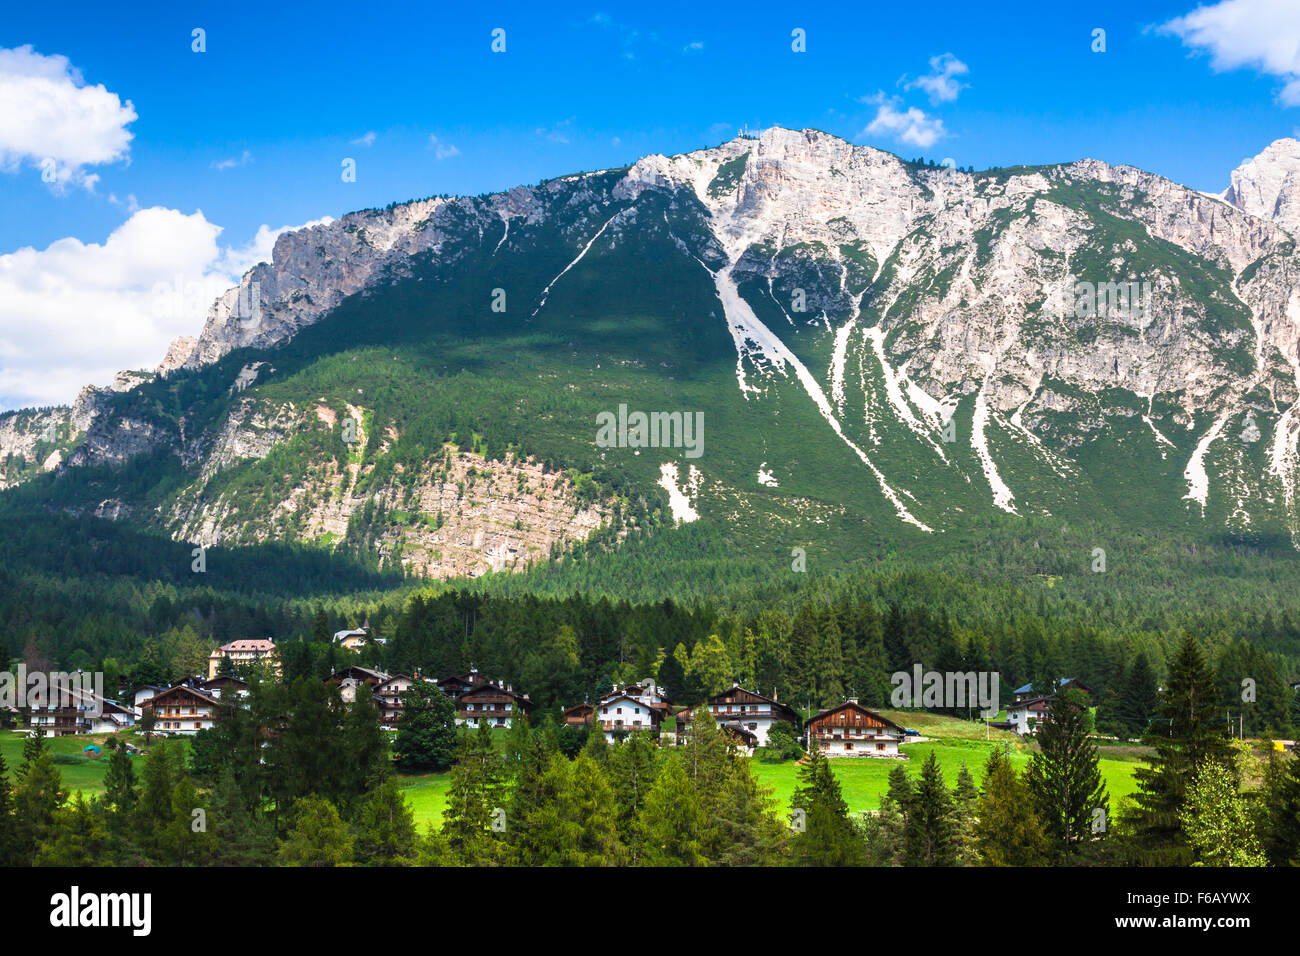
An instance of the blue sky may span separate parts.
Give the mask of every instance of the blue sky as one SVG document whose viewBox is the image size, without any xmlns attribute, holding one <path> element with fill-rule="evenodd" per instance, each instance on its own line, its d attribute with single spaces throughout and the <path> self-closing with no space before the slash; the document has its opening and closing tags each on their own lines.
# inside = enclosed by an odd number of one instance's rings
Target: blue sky
<svg viewBox="0 0 1300 956">
<path fill-rule="evenodd" d="M 1297 0 L 1230 0 L 1171 30 L 1164 26 L 1196 9 L 1194 1 L 1071 3 L 1066 11 L 1038 2 L 964 3 L 744 4 L 661 3 L 537 8 L 535 4 L 457 5 L 322 0 L 309 5 L 160 4 L 10 4 L 0 25 L 0 50 L 32 49 L 10 59 L 9 80 L 68 73 L 47 108 L 75 113 L 43 119 L 25 132 L 3 131 L 28 94 L 21 83 L 4 96 L 5 69 L 0 69 L 0 285 L 63 284 L 63 312 L 49 318 L 37 299 L 15 295 L 0 305 L 0 407 L 73 398 L 75 381 L 103 381 L 107 368 L 156 364 L 171 334 L 198 331 L 201 316 L 177 315 L 132 326 L 153 245 L 190 251 L 153 269 L 198 270 L 218 283 L 247 265 L 279 227 L 435 193 L 482 193 L 575 171 L 622 165 L 650 152 L 673 153 L 718 143 L 741 126 L 819 127 L 857 143 L 976 166 L 1066 161 L 1086 156 L 1136 165 L 1199 189 L 1220 191 L 1239 162 L 1300 127 L 1300 19 Z M 134 291 L 111 326 L 117 346 L 50 357 L 50 339 L 77 335 L 77 313 L 98 296 L 116 303 L 112 270 Z M 341 181 L 343 159 L 356 160 L 357 182 Z M 491 52 L 493 28 L 505 29 L 506 52 Z M 57 182 L 43 182 L 41 162 L 51 153 Z M 793 29 L 806 30 L 806 52 L 791 51 Z M 192 29 L 205 30 L 206 52 L 192 52 Z M 1091 51 L 1095 28 L 1106 30 L 1106 52 Z"/>
</svg>

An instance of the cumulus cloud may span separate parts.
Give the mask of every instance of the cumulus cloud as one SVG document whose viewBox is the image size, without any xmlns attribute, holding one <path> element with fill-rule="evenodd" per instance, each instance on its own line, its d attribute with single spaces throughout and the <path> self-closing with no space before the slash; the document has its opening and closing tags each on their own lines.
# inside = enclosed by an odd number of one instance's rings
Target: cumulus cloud
<svg viewBox="0 0 1300 956">
<path fill-rule="evenodd" d="M 1278 95 L 1279 102 L 1287 106 L 1300 106 L 1300 5 L 1293 0 L 1224 0 L 1216 4 L 1200 7 L 1163 25 L 1159 30 L 1179 37 L 1189 48 L 1210 54 L 1212 68 L 1221 71 L 1242 68 L 1251 68 L 1283 80 L 1283 86 Z"/>
<path fill-rule="evenodd" d="M 212 301 L 258 261 L 269 261 L 276 237 L 294 227 L 272 229 L 264 224 L 247 244 L 231 247 L 218 243 L 222 228 L 208 221 L 200 210 L 188 215 L 173 209 L 154 207 L 138 210 L 101 243 L 85 243 L 75 238 L 63 238 L 40 250 L 28 247 L 0 256 L 0 408 L 69 403 L 84 384 L 109 384 L 118 370 L 156 367 L 174 337 L 199 333 Z"/>
<path fill-rule="evenodd" d="M 956 100 L 961 90 L 969 85 L 960 82 L 957 77 L 969 74 L 969 67 L 951 53 L 944 54 L 930 58 L 931 73 L 906 84 L 905 88 L 909 90 L 919 88 L 927 93 L 933 105 Z"/>
<path fill-rule="evenodd" d="M 877 106 L 877 114 L 859 136 L 888 136 L 898 141 L 924 149 L 929 147 L 947 135 L 942 119 L 928 115 L 923 111 L 914 107 L 900 109 L 897 100 L 888 98 L 882 93 L 866 98 L 862 101 Z"/>
<path fill-rule="evenodd" d="M 99 176 L 85 172 L 85 167 L 128 159 L 132 134 L 126 127 L 138 117 L 132 104 L 100 85 L 89 86 L 64 55 L 44 56 L 27 45 L 11 49 L 0 49 L 0 171 L 17 172 L 24 164 L 43 169 L 58 188 L 74 183 L 92 190 Z"/>
</svg>

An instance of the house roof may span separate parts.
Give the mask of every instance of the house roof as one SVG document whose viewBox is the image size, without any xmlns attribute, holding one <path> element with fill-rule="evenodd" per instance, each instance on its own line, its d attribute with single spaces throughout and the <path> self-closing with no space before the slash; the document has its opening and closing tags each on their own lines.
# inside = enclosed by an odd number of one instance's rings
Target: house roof
<svg viewBox="0 0 1300 956">
<path fill-rule="evenodd" d="M 809 724 L 846 709 L 854 710 L 900 732 L 905 732 L 905 728 L 878 713 L 860 705 L 856 700 L 849 700 L 837 706 L 820 710 L 819 712 L 808 720 Z"/>
<path fill-rule="evenodd" d="M 1074 683 L 1076 687 L 1082 690 L 1090 692 L 1090 688 L 1080 680 L 1078 682 L 1073 678 L 1060 678 L 1058 687 L 1063 688 L 1069 684 Z M 1013 690 L 1014 694 L 1030 693 L 1033 692 L 1033 683 L 1031 682 Z"/>
<path fill-rule="evenodd" d="M 153 708 L 160 702 L 172 696 L 192 696 L 206 703 L 217 705 L 218 701 L 209 695 L 195 689 L 182 684 L 178 684 L 158 694 L 141 705 L 142 707 Z"/>
<path fill-rule="evenodd" d="M 268 639 L 240 639 L 221 646 L 213 653 L 224 652 L 268 652 L 275 649 L 274 642 Z"/>
</svg>

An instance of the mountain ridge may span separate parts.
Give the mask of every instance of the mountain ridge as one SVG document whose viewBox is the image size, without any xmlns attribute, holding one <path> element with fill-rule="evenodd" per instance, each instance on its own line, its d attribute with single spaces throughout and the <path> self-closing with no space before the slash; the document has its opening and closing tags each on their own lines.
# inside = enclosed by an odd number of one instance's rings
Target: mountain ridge
<svg viewBox="0 0 1300 956">
<path fill-rule="evenodd" d="M 1137 514 L 1121 500 L 1129 483 L 1152 494 L 1173 523 L 1296 533 L 1300 277 L 1289 230 L 1237 205 L 1287 210 L 1286 144 L 1238 168 L 1222 197 L 1207 196 L 1141 170 L 1092 160 L 973 173 L 918 164 L 817 131 L 773 130 L 678 156 L 650 155 L 627 167 L 563 177 L 485 197 L 416 200 L 279 236 L 274 254 L 213 304 L 200 336 L 173 344 L 151 382 L 123 381 L 121 390 L 86 390 L 70 410 L 0 415 L 0 451 L 10 461 L 25 439 L 46 472 L 115 465 L 156 453 L 175 455 L 190 476 L 180 496 L 152 502 L 149 518 L 174 536 L 237 541 L 241 521 L 204 497 L 218 473 L 263 460 L 313 426 L 305 393 L 271 406 L 279 354 L 308 330 L 388 299 L 429 303 L 448 314 L 427 327 L 430 341 L 544 335 L 572 320 L 586 352 L 572 366 L 594 374 L 580 393 L 603 386 L 587 358 L 638 363 L 620 316 L 628 296 L 651 297 L 644 280 L 623 270 L 631 246 L 654 248 L 654 266 L 681 278 L 679 297 L 666 296 L 654 319 L 685 310 L 666 327 L 710 370 L 704 401 L 721 401 L 768 454 L 750 461 L 743 442 L 685 487 L 668 477 L 668 461 L 618 463 L 631 476 L 602 488 L 599 509 L 608 519 L 639 498 L 637 523 L 669 522 L 671 515 L 785 513 L 797 528 L 799 508 L 856 514 L 880 530 L 882 513 L 920 533 L 942 530 L 989 508 L 1009 514 L 1087 514 L 1090 498 L 1118 521 Z M 126 414 L 142 384 L 163 392 L 223 368 L 223 417 L 205 426 L 184 410 L 165 416 Z M 775 420 L 783 411 L 839 449 L 828 472 L 860 470 L 847 501 L 808 485 L 801 457 Z M 1079 288 L 1124 288 L 1144 283 L 1148 314 L 1079 314 Z M 568 482 L 611 459 L 572 428 L 555 440 Z M 403 443 L 400 414 L 354 466 L 353 483 Z M 112 514 L 141 513 L 138 505 L 106 499 L 62 504 Z M 719 332 L 730 341 L 732 394 L 721 396 Z M 662 383 L 647 371 L 632 386 L 645 392 L 677 387 L 677 369 Z M 585 313 L 573 287 L 618 304 Z M 61 441 L 30 441 L 33 428 L 65 427 Z M 489 311 L 496 288 L 510 295 L 509 316 Z M 1121 454 L 1134 462 L 1131 476 L 1106 459 Z M 507 457 L 516 470 L 529 461 L 521 446 Z M 4 486 L 30 480 L 5 467 Z M 514 421 L 513 446 L 527 428 Z"/>
</svg>

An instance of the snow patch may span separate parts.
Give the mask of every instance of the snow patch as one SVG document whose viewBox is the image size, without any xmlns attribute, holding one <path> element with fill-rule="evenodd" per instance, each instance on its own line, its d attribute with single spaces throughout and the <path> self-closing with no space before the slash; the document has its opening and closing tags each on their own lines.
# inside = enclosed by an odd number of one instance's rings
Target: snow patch
<svg viewBox="0 0 1300 956">
<path fill-rule="evenodd" d="M 980 460 L 983 473 L 993 492 L 994 505 L 1009 513 L 1018 514 L 1014 504 L 1014 496 L 1002 480 L 990 453 L 985 432 L 990 416 L 985 390 L 988 381 L 986 377 L 977 394 L 972 424 L 971 444 Z"/>
<path fill-rule="evenodd" d="M 1197 444 L 1187 466 L 1184 471 L 1184 479 L 1188 482 L 1189 490 L 1182 498 L 1196 501 L 1203 510 L 1207 502 L 1209 484 L 1208 477 L 1204 464 L 1204 459 L 1210 445 L 1218 436 L 1231 417 L 1231 412 L 1225 412 Z"/>
<path fill-rule="evenodd" d="M 678 487 L 678 468 L 676 462 L 666 462 L 660 465 L 660 479 L 658 483 L 668 493 L 671 512 L 675 523 L 689 523 L 698 519 L 698 515 L 687 492 L 693 494 L 697 493 L 702 475 L 694 466 L 690 466 L 685 490 Z"/>
</svg>

